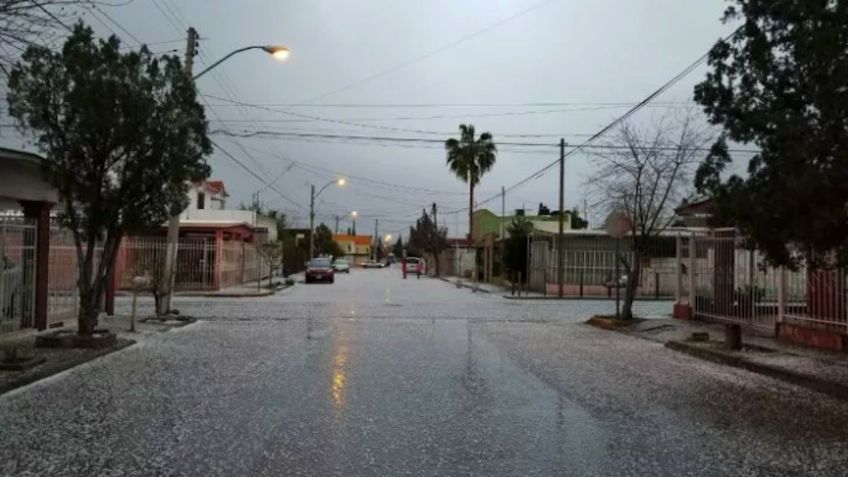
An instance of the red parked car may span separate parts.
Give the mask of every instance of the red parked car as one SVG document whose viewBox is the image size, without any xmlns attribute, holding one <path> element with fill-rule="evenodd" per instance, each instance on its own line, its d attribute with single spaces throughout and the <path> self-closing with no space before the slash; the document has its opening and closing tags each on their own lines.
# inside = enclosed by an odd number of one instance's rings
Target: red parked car
<svg viewBox="0 0 848 477">
<path fill-rule="evenodd" d="M 305 283 L 312 283 L 318 281 L 325 281 L 330 283 L 334 283 L 334 277 L 335 271 L 332 266 L 331 259 L 329 258 L 317 257 L 319 258 L 313 258 L 307 265 L 305 273 Z"/>
</svg>

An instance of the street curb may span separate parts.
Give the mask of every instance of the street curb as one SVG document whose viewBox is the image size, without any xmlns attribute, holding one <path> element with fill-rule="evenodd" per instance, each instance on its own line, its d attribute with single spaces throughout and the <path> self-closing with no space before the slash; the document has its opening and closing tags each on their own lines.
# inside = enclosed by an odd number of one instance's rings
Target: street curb
<svg viewBox="0 0 848 477">
<path fill-rule="evenodd" d="M 274 290 L 266 290 L 260 293 L 248 293 L 228 294 L 196 292 L 178 292 L 173 295 L 176 297 L 205 298 L 240 298 L 263 297 L 270 296 L 288 289 L 295 287 L 293 285 Z M 131 297 L 132 293 L 122 291 L 118 291 L 115 296 L 127 297 Z"/>
<path fill-rule="evenodd" d="M 48 363 L 36 371 L 5 383 L 0 384 L 0 396 L 11 391 L 33 383 L 75 367 L 111 353 L 119 351 L 137 343 L 135 340 L 119 338 L 114 346 L 106 348 L 96 349 L 92 353 L 56 363 Z"/>
<path fill-rule="evenodd" d="M 214 298 L 240 298 L 263 297 L 271 296 L 293 287 L 296 285 L 285 286 L 285 287 L 273 290 L 267 290 L 260 293 L 251 293 L 229 294 L 217 294 L 189 293 L 184 294 L 178 293 L 173 296 L 179 297 L 191 297 Z"/>
<path fill-rule="evenodd" d="M 599 300 L 597 301 L 606 300 L 613 300 L 616 298 L 593 296 L 585 296 L 581 297 L 577 296 L 565 296 L 561 298 L 554 296 L 520 296 L 522 297 L 507 295 L 502 295 L 504 298 L 514 300 L 548 300 L 552 301 L 583 300 Z M 656 301 L 673 301 L 673 297 L 662 297 L 656 298 L 651 297 L 647 298 L 638 298 L 634 301 L 645 301 L 649 302 Z"/>
<path fill-rule="evenodd" d="M 453 282 L 443 277 L 438 277 L 438 279 L 454 286 L 458 284 L 455 282 Z M 470 285 L 466 285 L 465 283 L 460 283 L 459 285 L 461 288 L 465 288 L 469 289 L 474 290 L 474 287 Z M 477 292 L 484 293 L 493 293 L 489 290 L 488 290 L 481 288 L 477 288 Z"/>
<path fill-rule="evenodd" d="M 826 394 L 839 399 L 848 400 L 848 385 L 842 383 L 827 380 L 814 375 L 800 373 L 780 367 L 755 362 L 743 357 L 730 354 L 722 351 L 710 349 L 680 341 L 667 341 L 664 346 L 670 349 L 688 354 L 695 357 L 716 363 L 743 369 Z"/>
</svg>

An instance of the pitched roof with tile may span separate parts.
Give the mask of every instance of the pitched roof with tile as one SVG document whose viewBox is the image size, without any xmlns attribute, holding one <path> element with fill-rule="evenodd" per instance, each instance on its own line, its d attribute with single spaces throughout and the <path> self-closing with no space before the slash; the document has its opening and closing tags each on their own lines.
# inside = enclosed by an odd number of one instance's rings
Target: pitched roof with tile
<svg viewBox="0 0 848 477">
<path fill-rule="evenodd" d="M 357 235 L 338 234 L 334 235 L 335 242 L 346 243 L 353 242 L 357 245 L 370 245 L 372 241 L 372 236 L 368 235 Z"/>
</svg>

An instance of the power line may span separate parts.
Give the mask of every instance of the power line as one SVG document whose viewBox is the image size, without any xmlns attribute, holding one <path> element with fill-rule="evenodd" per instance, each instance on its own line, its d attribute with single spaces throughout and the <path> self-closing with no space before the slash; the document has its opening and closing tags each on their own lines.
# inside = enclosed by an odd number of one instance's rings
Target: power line
<svg viewBox="0 0 848 477">
<path fill-rule="evenodd" d="M 709 50 L 686 68 L 634 106 L 624 114 L 620 116 L 608 124 L 580 145 L 565 154 L 567 156 L 571 155 L 587 146 L 594 141 L 602 136 L 622 122 L 626 120 L 653 100 L 690 73 L 708 58 L 711 50 Z M 539 177 L 559 163 L 559 158 L 544 167 L 505 189 L 505 192 L 511 191 L 532 180 Z M 743 29 L 744 25 L 734 30 L 731 34 L 724 38 L 724 41 L 728 41 Z M 502 194 L 497 194 L 477 203 L 484 204 L 489 202 L 497 198 Z M 458 211 L 468 210 L 467 207 Z"/>
<path fill-rule="evenodd" d="M 407 61 L 400 63 L 376 73 L 353 81 L 340 87 L 312 97 L 304 102 L 311 103 L 381 77 L 424 60 L 437 54 L 459 45 L 469 40 L 525 15 L 553 1 L 554 0 L 545 0 L 495 22 L 483 28 L 461 37 Z"/>
<path fill-rule="evenodd" d="M 183 34 L 181 28 L 175 20 L 160 6 L 158 0 L 154 0 L 150 3 L 152 3 L 156 9 L 160 11 L 160 12 L 166 20 L 178 33 Z"/>
<path fill-rule="evenodd" d="M 91 9 L 89 9 L 93 16 L 94 9 L 95 10 L 104 16 L 108 21 L 116 26 L 120 30 L 128 36 L 139 44 L 144 43 L 134 35 L 115 20 L 107 13 L 96 4 L 92 1 L 87 2 L 91 5 Z"/>
<path fill-rule="evenodd" d="M 533 138 L 560 138 L 564 136 L 571 137 L 590 137 L 594 133 L 505 133 L 495 130 L 491 130 L 493 136 L 498 137 Z M 325 129 L 308 126 L 307 129 L 295 127 L 287 126 L 287 129 L 279 132 L 313 132 L 337 134 L 345 134 L 358 131 L 357 130 L 345 129 Z M 283 119 L 273 120 L 268 120 L 258 119 L 254 122 L 263 123 L 294 123 L 311 122 L 308 120 L 300 120 L 296 119 L 288 120 Z M 247 122 L 249 121 L 238 119 L 233 120 L 225 119 L 213 119 L 209 122 L 226 124 Z M 439 131 L 440 136 L 447 137 L 457 134 L 457 131 Z"/>
<path fill-rule="evenodd" d="M 238 137 L 273 136 L 283 136 L 306 137 L 360 140 L 371 140 L 397 142 L 410 142 L 436 144 L 444 144 L 446 140 L 431 138 L 401 137 L 379 136 L 349 135 L 345 135 L 314 133 L 285 132 L 264 130 L 250 131 L 239 133 L 224 129 L 219 129 L 210 131 L 210 134 L 221 134 L 229 136 Z M 553 147 L 558 145 L 554 143 L 537 143 L 515 142 L 498 142 L 499 145 L 533 147 Z"/>
<path fill-rule="evenodd" d="M 335 177 L 340 176 L 375 185 L 380 186 L 394 190 L 403 190 L 408 191 L 447 195 L 466 195 L 465 192 L 459 192 L 446 190 L 442 190 L 413 186 L 409 186 L 377 180 L 340 171 L 325 168 L 312 164 L 305 163 L 280 155 L 245 146 L 245 147 L 254 151 L 269 155 L 295 164 L 302 169 L 307 170 L 311 169 L 320 171 L 331 174 Z"/>
<path fill-rule="evenodd" d="M 619 109 L 625 106 L 593 106 L 589 107 L 536 110 L 511 111 L 492 113 L 473 113 L 449 115 L 442 114 L 438 115 L 422 116 L 369 117 L 359 118 L 345 118 L 344 120 L 349 122 L 354 121 L 376 122 L 377 121 L 422 121 L 444 119 L 488 118 L 489 117 L 507 117 L 550 114 L 556 114 L 576 112 L 585 112 L 614 109 Z M 277 110 L 273 110 L 285 114 L 288 112 Z M 265 120 L 262 122 L 276 122 L 273 120 Z M 276 120 L 277 121 L 286 121 L 284 120 Z"/>
<path fill-rule="evenodd" d="M 45 14 L 70 33 L 73 33 L 73 29 L 53 13 L 46 8 L 35 0 L 30 0 L 32 4 L 33 4 L 45 13 Z"/>
<path fill-rule="evenodd" d="M 585 106 L 632 107 L 638 103 L 632 102 L 527 102 L 523 103 L 320 103 L 316 104 L 304 103 L 251 103 L 257 106 L 274 107 L 336 108 L 390 109 L 399 108 L 407 109 L 426 108 L 488 108 L 492 107 L 505 108 L 548 107 Z M 693 101 L 666 101 L 664 102 L 653 102 L 652 105 L 663 106 L 672 106 L 695 105 Z M 227 105 L 214 105 L 218 107 Z"/>
<path fill-rule="evenodd" d="M 259 130 L 240 133 L 222 129 L 210 130 L 210 134 L 220 134 L 229 136 L 240 137 L 273 136 L 318 138 L 352 140 L 362 140 L 409 143 L 438 144 L 444 145 L 444 140 L 428 138 L 402 137 L 374 136 L 289 132 Z M 565 146 L 573 151 L 583 149 L 596 149 L 627 150 L 632 148 L 627 145 L 603 144 L 583 144 L 572 146 Z M 684 151 L 689 152 L 710 151 L 710 148 L 680 148 L 672 146 L 640 146 L 635 148 L 642 151 Z M 496 142 L 498 146 L 546 148 L 558 147 L 557 143 L 521 142 Z M 750 149 L 729 149 L 728 152 L 757 154 L 762 151 Z"/>
<path fill-rule="evenodd" d="M 251 169 L 229 152 L 214 141 L 210 140 L 213 146 L 224 154 L 251 175 L 276 193 L 280 196 L 300 209 L 307 210 L 307 208 L 289 197 L 278 189 L 273 184 L 268 182 L 261 176 L 257 174 Z"/>
</svg>

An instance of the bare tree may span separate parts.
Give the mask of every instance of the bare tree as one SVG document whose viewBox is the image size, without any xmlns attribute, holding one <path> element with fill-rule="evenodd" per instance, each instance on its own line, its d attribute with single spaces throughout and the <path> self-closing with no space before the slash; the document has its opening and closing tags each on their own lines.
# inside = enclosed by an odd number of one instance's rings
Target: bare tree
<svg viewBox="0 0 848 477">
<path fill-rule="evenodd" d="M 679 116 L 664 116 L 646 125 L 625 122 L 617 130 L 612 140 L 602 145 L 595 154 L 595 171 L 589 176 L 588 184 L 597 200 L 597 205 L 609 213 L 616 212 L 626 215 L 630 220 L 630 231 L 625 240 L 629 241 L 631 255 L 629 259 L 619 257 L 627 276 L 622 314 L 623 319 L 632 319 L 632 305 L 640 282 L 643 260 L 656 240 L 675 220 L 675 207 L 692 194 L 692 172 L 707 151 L 706 147 L 714 138 L 707 128 L 700 126 L 694 113 L 689 111 Z"/>
<path fill-rule="evenodd" d="M 282 241 L 277 241 L 273 242 L 263 243 L 260 248 L 260 252 L 262 256 L 268 264 L 269 268 L 269 281 L 268 286 L 271 287 L 273 278 L 273 271 L 282 265 L 283 257 L 283 248 Z"/>
<path fill-rule="evenodd" d="M 100 0 L 0 0 L 0 69 L 4 74 L 28 46 L 40 46 L 51 47 L 69 34 L 69 25 L 75 22 L 79 14 L 85 9 L 122 6 L 130 2 L 124 1 L 105 2 Z"/>
</svg>

